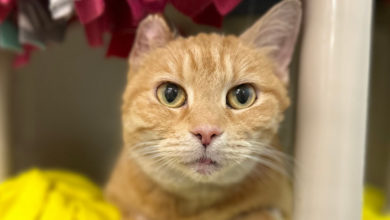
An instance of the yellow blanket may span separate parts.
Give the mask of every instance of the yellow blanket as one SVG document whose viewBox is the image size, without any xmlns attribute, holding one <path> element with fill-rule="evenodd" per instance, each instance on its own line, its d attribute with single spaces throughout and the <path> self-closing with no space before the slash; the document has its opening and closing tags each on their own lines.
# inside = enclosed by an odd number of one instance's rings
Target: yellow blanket
<svg viewBox="0 0 390 220">
<path fill-rule="evenodd" d="M 120 220 L 120 215 L 116 208 L 104 201 L 101 190 L 95 185 L 85 178 L 79 175 L 63 171 L 42 171 L 34 169 L 4 182 L 0 186 L 0 220 L 95 220 Z"/>
<path fill-rule="evenodd" d="M 120 215 L 118 210 L 113 206 L 105 201 L 102 194 L 101 189 L 84 177 L 77 174 L 64 171 L 42 171 L 37 169 L 33 169 L 7 181 L 0 184 L 0 220 L 101 220 L 120 220 Z M 390 220 L 390 215 L 385 215 L 381 214 L 382 209 L 384 202 L 384 195 L 377 189 L 373 187 L 366 187 L 364 194 L 363 216 L 363 220 Z"/>
<path fill-rule="evenodd" d="M 363 220 L 390 220 L 390 213 L 386 215 L 382 213 L 385 199 L 383 193 L 379 190 L 371 186 L 369 186 L 365 188 L 364 196 L 363 213 Z"/>
</svg>

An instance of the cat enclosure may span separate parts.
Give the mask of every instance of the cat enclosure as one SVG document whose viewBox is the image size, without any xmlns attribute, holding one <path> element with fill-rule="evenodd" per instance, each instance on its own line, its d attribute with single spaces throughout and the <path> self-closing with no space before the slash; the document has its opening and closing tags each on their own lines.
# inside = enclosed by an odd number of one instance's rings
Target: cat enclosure
<svg viewBox="0 0 390 220">
<path fill-rule="evenodd" d="M 292 111 L 292 138 L 288 139 L 289 145 L 293 145 L 296 158 L 295 169 L 295 220 L 356 220 L 361 218 L 362 200 L 365 166 L 368 111 L 369 107 L 371 41 L 373 10 L 373 0 L 305 0 L 303 4 L 304 13 L 301 34 L 301 44 L 297 46 L 299 69 L 294 81 L 292 96 L 296 103 L 296 111 Z M 102 169 L 108 173 L 110 163 L 96 164 L 106 157 L 114 158 L 115 153 L 107 153 L 103 147 L 94 147 L 105 144 L 120 145 L 119 111 L 105 109 L 100 113 L 96 113 L 96 118 L 108 116 L 107 120 L 98 121 L 89 114 L 90 108 L 82 107 L 78 110 L 69 110 L 71 114 L 81 110 L 79 120 L 83 120 L 84 125 L 79 127 L 64 120 L 54 119 L 49 123 L 40 113 L 38 118 L 32 112 L 51 107 L 56 108 L 56 113 L 48 112 L 45 116 L 55 118 L 59 114 L 64 115 L 66 106 L 83 106 L 84 101 L 98 110 L 100 100 L 89 99 L 98 95 L 112 106 L 120 106 L 120 95 L 125 79 L 124 75 L 107 75 L 125 71 L 126 65 L 124 61 L 105 61 L 101 50 L 93 51 L 86 47 L 81 37 L 83 30 L 75 28 L 71 32 L 69 37 L 73 42 L 46 52 L 41 52 L 41 57 L 31 61 L 25 70 L 15 70 L 11 68 L 12 54 L 0 51 L 0 182 L 15 172 L 36 163 L 28 157 L 35 152 L 48 150 L 36 160 L 41 160 L 44 167 L 52 164 L 51 155 L 65 155 L 76 158 L 69 167 L 76 169 L 80 166 L 82 170 L 99 180 L 103 179 L 97 170 Z M 70 131 L 78 132 L 95 138 L 93 142 L 94 146 L 78 152 L 88 140 L 82 139 L 77 142 L 66 142 L 62 135 L 50 142 L 40 140 L 52 133 L 64 133 Z M 56 98 L 49 95 L 57 89 L 47 84 L 42 76 L 63 85 L 62 98 L 70 94 L 71 98 L 62 101 L 68 104 L 55 106 Z M 168 9 L 166 14 L 173 14 L 180 17 L 174 21 L 184 28 L 194 29 L 188 32 L 204 31 L 207 27 L 193 28 L 186 19 Z M 248 16 L 243 16 L 239 19 L 231 19 L 236 26 L 224 28 L 233 32 L 239 30 L 242 24 L 248 25 Z M 71 65 L 64 65 L 63 61 L 75 56 L 75 51 L 65 47 L 74 48 L 80 56 L 85 57 L 85 61 L 76 61 Z M 66 86 L 73 86 L 86 94 L 65 90 Z M 27 147 L 30 141 L 36 141 L 40 147 L 34 148 Z M 99 136 L 104 132 L 109 133 L 111 142 Z M 53 143 L 57 143 L 62 150 L 57 151 L 50 148 Z M 42 72 L 40 80 L 33 78 L 36 72 Z M 54 129 L 56 123 L 64 125 L 64 129 Z M 62 56 L 56 61 L 51 57 L 56 53 Z M 46 122 L 47 128 L 36 131 L 37 127 L 43 126 Z M 19 129 L 23 131 L 19 135 L 10 135 Z M 389 84 L 382 83 L 386 88 L 380 91 L 388 91 Z M 96 84 L 108 87 L 94 88 Z M 386 34 L 387 40 L 390 35 L 388 30 Z M 40 95 L 48 98 L 41 100 Z M 39 92 L 31 94 L 34 89 Z M 87 159 L 94 156 L 95 160 Z M 267 4 L 271 1 L 261 1 Z M 38 104 L 33 104 L 36 99 Z"/>
</svg>

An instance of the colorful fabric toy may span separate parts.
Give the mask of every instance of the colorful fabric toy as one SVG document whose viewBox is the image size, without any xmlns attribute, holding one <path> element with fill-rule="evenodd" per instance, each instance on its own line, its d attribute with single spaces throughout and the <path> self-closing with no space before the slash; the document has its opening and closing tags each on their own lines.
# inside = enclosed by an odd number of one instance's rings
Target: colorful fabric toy
<svg viewBox="0 0 390 220">
<path fill-rule="evenodd" d="M 149 13 L 163 13 L 167 4 L 171 4 L 182 13 L 192 18 L 193 22 L 220 27 L 222 24 L 223 17 L 237 6 L 242 0 L 129 0 L 36 0 L 0 0 L 0 25 L 4 22 L 9 23 L 0 29 L 0 47 L 4 49 L 10 49 L 19 53 L 19 56 L 14 60 L 14 66 L 19 67 L 24 65 L 29 61 L 30 54 L 33 49 L 43 49 L 50 43 L 63 41 L 67 26 L 77 20 L 72 18 L 75 13 L 80 23 L 84 26 L 86 36 L 88 44 L 92 47 L 99 47 L 105 44 L 103 36 L 107 33 L 111 34 L 111 37 L 106 54 L 107 58 L 113 56 L 127 58 L 131 49 L 138 23 Z M 2 33 L 10 30 L 13 33 Z M 11 35 L 14 39 L 9 39 Z M 20 49 L 24 52 L 20 54 Z"/>
</svg>

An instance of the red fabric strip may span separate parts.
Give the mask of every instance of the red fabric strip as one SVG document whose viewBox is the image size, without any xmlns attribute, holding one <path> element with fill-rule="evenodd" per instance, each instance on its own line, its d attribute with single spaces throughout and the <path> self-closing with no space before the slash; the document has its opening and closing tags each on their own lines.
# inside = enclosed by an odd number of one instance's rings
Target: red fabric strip
<svg viewBox="0 0 390 220">
<path fill-rule="evenodd" d="M 168 1 L 169 0 L 141 0 L 141 1 L 143 5 L 147 10 L 150 13 L 161 13 L 163 12 Z"/>
<path fill-rule="evenodd" d="M 222 26 L 223 18 L 223 16 L 219 14 L 214 4 L 210 4 L 208 7 L 199 14 L 197 14 L 194 18 L 193 16 L 193 21 L 199 24 L 204 24 L 213 26 L 218 27 L 218 28 Z"/>
<path fill-rule="evenodd" d="M 177 9 L 184 14 L 193 18 L 195 16 L 202 12 L 206 8 L 211 4 L 212 4 L 212 0 L 170 0 L 171 4 Z"/>
<path fill-rule="evenodd" d="M 113 33 L 111 39 L 106 55 L 106 57 L 117 56 L 115 57 L 127 58 L 129 55 L 130 51 L 132 47 L 135 36 L 135 34 L 130 32 L 126 32 L 122 31 L 123 32 L 117 32 Z"/>
<path fill-rule="evenodd" d="M 0 23 L 2 23 L 8 16 L 10 12 L 11 12 L 15 5 L 15 2 L 12 0 L 0 0 L 1 1 L 0 6 Z"/>
<path fill-rule="evenodd" d="M 12 66 L 15 68 L 20 68 L 26 65 L 29 61 L 31 56 L 31 52 L 37 49 L 34 46 L 26 44 L 26 45 L 23 46 L 24 50 L 24 52 L 23 53 L 19 55 L 14 58 Z"/>
<path fill-rule="evenodd" d="M 90 22 L 84 26 L 85 30 L 86 37 L 89 45 L 92 47 L 98 47 L 104 45 L 103 36 L 108 27 L 107 21 L 105 16 L 104 15 L 95 20 L 91 22 Z"/>
</svg>

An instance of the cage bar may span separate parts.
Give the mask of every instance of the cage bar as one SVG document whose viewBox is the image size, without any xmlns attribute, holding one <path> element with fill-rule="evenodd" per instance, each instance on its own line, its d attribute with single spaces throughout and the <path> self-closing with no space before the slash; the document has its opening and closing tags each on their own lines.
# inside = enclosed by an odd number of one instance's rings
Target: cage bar
<svg viewBox="0 0 390 220">
<path fill-rule="evenodd" d="M 361 219 L 361 203 L 362 199 L 366 133 L 366 125 L 368 102 L 370 45 L 371 31 L 372 9 L 373 2 L 369 0 L 306 0 L 304 4 L 304 18 L 302 51 L 300 59 L 300 72 L 298 86 L 298 102 L 296 140 L 295 146 L 297 158 L 295 196 L 295 220 L 354 220 Z"/>
<path fill-rule="evenodd" d="M 10 58 L 9 54 L 5 53 L 0 53 L 0 182 L 6 178 L 9 171 L 9 141 L 9 131 L 8 127 L 9 111 L 8 113 L 9 107 L 9 95 L 8 91 L 9 85 L 9 74 Z"/>
</svg>

